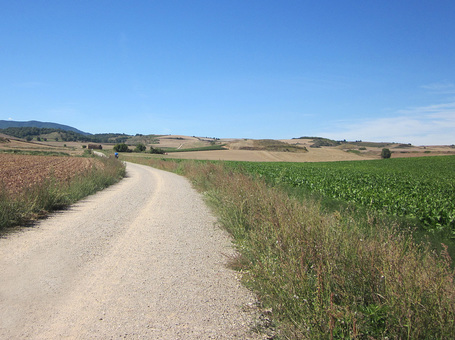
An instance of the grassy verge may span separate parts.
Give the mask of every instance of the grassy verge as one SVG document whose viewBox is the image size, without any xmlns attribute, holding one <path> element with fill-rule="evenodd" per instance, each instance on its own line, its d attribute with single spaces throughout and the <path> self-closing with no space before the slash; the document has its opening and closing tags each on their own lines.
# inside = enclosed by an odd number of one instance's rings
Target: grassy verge
<svg viewBox="0 0 455 340">
<path fill-rule="evenodd" d="M 45 216 L 48 212 L 65 207 L 79 200 L 84 197 L 103 189 L 121 179 L 125 173 L 125 166 L 120 162 L 112 158 L 98 158 L 102 165 L 80 174 L 75 177 L 68 183 L 63 183 L 51 178 L 19 194 L 9 194 L 5 188 L 0 188 L 0 232 L 5 231 L 6 228 L 26 223 L 28 221 Z"/>
<path fill-rule="evenodd" d="M 422 243 L 413 242 L 412 233 L 404 233 L 391 223 L 384 222 L 373 213 L 360 221 L 340 211 L 325 212 L 317 202 L 310 200 L 303 201 L 293 198 L 278 188 L 269 187 L 262 180 L 255 180 L 241 173 L 230 171 L 220 163 L 198 162 L 177 162 L 160 160 L 142 159 L 143 163 L 180 173 L 190 178 L 196 187 L 204 193 L 224 226 L 233 236 L 240 256 L 232 261 L 234 265 L 244 273 L 244 283 L 257 293 L 265 307 L 271 309 L 281 337 L 292 339 L 344 339 L 451 339 L 455 333 L 455 297 L 454 274 L 448 252 L 435 253 Z"/>
</svg>

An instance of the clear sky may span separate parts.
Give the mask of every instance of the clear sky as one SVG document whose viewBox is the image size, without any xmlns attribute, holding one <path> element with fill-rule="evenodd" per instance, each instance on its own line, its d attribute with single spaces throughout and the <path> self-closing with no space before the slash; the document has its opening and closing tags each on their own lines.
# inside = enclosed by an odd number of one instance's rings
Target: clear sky
<svg viewBox="0 0 455 340">
<path fill-rule="evenodd" d="M 130 0 L 126 1 L 86 0 L 0 0 L 0 119 L 49 121 L 69 125 L 90 133 L 114 132 L 152 134 L 177 134 L 214 137 L 261 138 L 290 138 L 304 136 L 316 136 L 352 140 L 402 142 L 417 144 L 455 144 L 455 0 L 332 0 L 275 0 Z"/>
</svg>

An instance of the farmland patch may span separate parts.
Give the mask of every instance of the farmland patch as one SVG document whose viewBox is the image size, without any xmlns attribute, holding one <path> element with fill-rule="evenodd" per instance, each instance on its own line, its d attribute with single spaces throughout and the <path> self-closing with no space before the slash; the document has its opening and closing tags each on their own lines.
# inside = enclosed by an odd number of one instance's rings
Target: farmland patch
<svg viewBox="0 0 455 340">
<path fill-rule="evenodd" d="M 233 166 L 239 167 L 256 176 L 261 177 L 274 184 L 283 184 L 318 192 L 324 196 L 368 207 L 392 215 L 416 218 L 430 229 L 437 229 L 447 226 L 455 230 L 455 156 L 444 156 L 443 157 L 394 159 L 353 162 L 308 163 L 232 163 Z"/>
<path fill-rule="evenodd" d="M 41 156 L 22 155 L 10 154 L 0 154 L 0 182 L 7 191 L 12 194 L 22 192 L 28 188 L 35 186 L 52 177 L 59 181 L 67 182 L 76 175 L 91 168 L 96 161 L 95 159 L 76 157 L 63 157 Z"/>
</svg>

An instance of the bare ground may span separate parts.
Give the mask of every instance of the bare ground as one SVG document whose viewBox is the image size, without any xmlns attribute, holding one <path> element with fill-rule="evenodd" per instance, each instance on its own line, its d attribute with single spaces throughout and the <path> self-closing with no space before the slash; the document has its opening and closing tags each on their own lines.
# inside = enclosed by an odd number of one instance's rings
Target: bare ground
<svg viewBox="0 0 455 340">
<path fill-rule="evenodd" d="M 241 285 L 236 273 L 226 268 L 227 259 L 234 253 L 228 236 L 215 225 L 216 220 L 210 213 L 201 198 L 184 178 L 144 166 L 127 164 L 128 177 L 118 184 L 40 222 L 33 227 L 10 235 L 0 240 L 0 339 L 96 338 L 101 339 L 127 338 L 168 339 L 240 339 L 259 338 L 257 334 L 250 332 L 254 317 L 251 306 L 255 304 L 255 297 Z"/>
</svg>

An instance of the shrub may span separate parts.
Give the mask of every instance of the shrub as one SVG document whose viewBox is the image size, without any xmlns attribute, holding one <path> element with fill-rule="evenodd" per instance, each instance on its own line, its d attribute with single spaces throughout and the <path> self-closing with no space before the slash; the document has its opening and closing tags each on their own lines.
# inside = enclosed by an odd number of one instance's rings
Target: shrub
<svg viewBox="0 0 455 340">
<path fill-rule="evenodd" d="M 146 146 L 144 144 L 140 143 L 139 142 L 136 146 L 136 147 L 134 151 L 135 152 L 142 152 L 146 151 Z"/>
<path fill-rule="evenodd" d="M 390 158 L 391 156 L 391 151 L 387 148 L 383 148 L 381 154 L 381 158 L 386 159 Z"/>
<path fill-rule="evenodd" d="M 119 143 L 114 146 L 113 150 L 117 152 L 130 152 L 130 151 L 127 144 L 123 143 Z"/>
<path fill-rule="evenodd" d="M 164 150 L 157 148 L 150 147 L 150 153 L 155 154 L 164 154 L 165 152 Z"/>
</svg>

